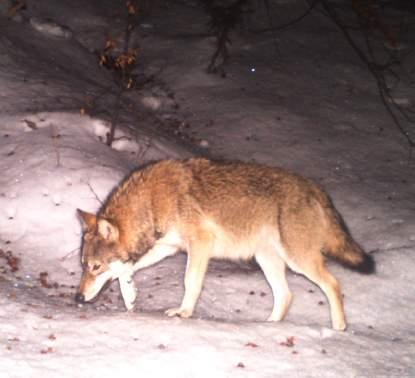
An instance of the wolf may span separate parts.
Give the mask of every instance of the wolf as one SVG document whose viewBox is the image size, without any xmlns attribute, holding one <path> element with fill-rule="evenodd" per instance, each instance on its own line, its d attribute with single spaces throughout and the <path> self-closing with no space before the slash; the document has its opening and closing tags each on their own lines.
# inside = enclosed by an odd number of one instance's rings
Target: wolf
<svg viewBox="0 0 415 378">
<path fill-rule="evenodd" d="M 352 238 L 342 218 L 327 195 L 313 182 L 285 169 L 234 161 L 215 161 L 203 158 L 193 158 L 185 160 L 163 160 L 135 170 L 116 187 L 96 215 L 77 209 L 83 228 L 81 255 L 83 272 L 75 300 L 79 303 L 89 302 L 95 299 L 107 282 L 118 279 L 122 296 L 127 310 L 133 310 L 136 297 L 136 290 L 133 279 L 134 273 L 180 251 L 187 252 L 187 263 L 184 280 L 184 296 L 180 307 L 166 310 L 167 316 L 191 317 L 198 299 L 210 259 L 245 260 L 255 259 L 262 271 L 272 291 L 274 302 L 268 321 L 283 320 L 293 297 L 286 280 L 286 267 L 306 277 L 321 288 L 329 302 L 332 326 L 336 330 L 346 330 L 346 323 L 339 281 L 326 269 L 325 257 L 333 258 L 348 268 L 367 274 L 375 271 L 375 261 Z"/>
</svg>

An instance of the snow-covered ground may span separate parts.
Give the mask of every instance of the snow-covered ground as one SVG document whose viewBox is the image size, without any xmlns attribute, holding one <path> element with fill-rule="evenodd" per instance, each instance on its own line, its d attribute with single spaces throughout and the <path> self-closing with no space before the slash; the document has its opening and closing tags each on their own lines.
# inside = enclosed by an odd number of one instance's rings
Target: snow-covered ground
<svg viewBox="0 0 415 378">
<path fill-rule="evenodd" d="M 278 37 L 278 54 L 272 35 L 235 34 L 225 78 L 204 72 L 214 46 L 212 37 L 204 37 L 206 18 L 191 2 L 158 2 L 152 14 L 134 36 L 140 44 L 139 66 L 146 75 L 154 74 L 157 80 L 123 98 L 115 144 L 110 148 L 104 144 L 118 90 L 109 73 L 98 66 L 93 50 L 102 48 L 109 31 L 118 39 L 123 32 L 122 7 L 109 1 L 29 1 L 22 17 L 9 20 L 0 15 L 0 252 L 0 377 L 130 377 L 143 376 L 198 377 L 415 377 L 415 309 L 413 304 L 415 281 L 415 159 L 409 159 L 404 138 L 397 132 L 380 101 L 374 81 L 329 21 L 317 12 Z M 165 318 L 164 309 L 180 304 L 185 258 L 182 254 L 136 274 L 138 297 L 135 312 L 125 313 L 116 282 L 93 304 L 77 306 L 73 299 L 80 276 L 79 248 L 81 231 L 75 208 L 94 211 L 128 170 L 146 161 L 169 157 L 180 158 L 202 153 L 215 157 L 249 160 L 289 168 L 318 181 L 330 194 L 358 242 L 375 255 L 377 274 L 365 277 L 330 263 L 330 269 L 342 284 L 349 327 L 345 333 L 331 331 L 327 301 L 320 291 L 303 277 L 291 273 L 288 279 L 295 298 L 285 321 L 275 324 L 264 322 L 272 308 L 272 296 L 261 271 L 253 265 L 212 262 L 194 318 L 185 320 Z M 293 5 L 280 1 L 280 14 L 288 19 Z M 407 92 L 406 103 L 413 104 L 415 97 Z M 415 39 L 404 41 L 413 51 Z M 8 1 L 2 1 L 0 11 L 7 8 Z"/>
</svg>

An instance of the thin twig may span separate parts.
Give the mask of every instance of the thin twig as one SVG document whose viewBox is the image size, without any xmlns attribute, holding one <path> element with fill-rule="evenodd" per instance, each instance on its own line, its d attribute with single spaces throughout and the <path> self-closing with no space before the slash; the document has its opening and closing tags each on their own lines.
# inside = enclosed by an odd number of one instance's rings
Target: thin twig
<svg viewBox="0 0 415 378">
<path fill-rule="evenodd" d="M 263 33 L 276 31 L 284 29 L 293 25 L 301 21 L 307 16 L 308 16 L 315 7 L 321 0 L 314 0 L 309 6 L 305 12 L 299 16 L 288 22 L 284 24 L 279 25 L 256 30 L 252 30 L 253 33 L 259 34 Z"/>
<path fill-rule="evenodd" d="M 390 94 L 386 84 L 384 76 L 381 69 L 385 68 L 378 65 L 374 61 L 369 61 L 364 53 L 357 45 L 346 28 L 343 25 L 334 9 L 328 4 L 327 0 L 317 0 L 321 2 L 323 7 L 332 20 L 344 35 L 346 39 L 362 61 L 365 63 L 369 71 L 375 79 L 381 100 L 392 119 L 395 125 L 403 136 L 405 137 L 410 148 L 415 147 L 415 143 L 412 139 L 407 131 L 403 127 L 399 120 L 391 108 L 391 103 L 397 105 Z"/>
<path fill-rule="evenodd" d="M 67 259 L 72 257 L 75 253 L 76 252 L 77 252 L 81 249 L 78 247 L 70 251 L 59 259 L 62 261 L 68 260 Z"/>
<path fill-rule="evenodd" d="M 152 144 L 152 140 L 150 137 L 148 141 L 142 149 L 140 147 L 140 150 L 137 156 L 137 160 L 139 161 L 143 160 L 145 155 L 150 148 Z"/>
<path fill-rule="evenodd" d="M 119 90 L 116 96 L 114 106 L 114 112 L 111 121 L 111 125 L 109 134 L 107 136 L 107 145 L 111 146 L 114 140 L 115 132 L 119 119 L 120 107 L 122 95 L 129 89 L 125 82 L 131 72 L 125 72 L 122 68 L 120 77 L 115 78 L 119 87 Z M 126 55 L 128 54 L 130 46 L 131 35 L 133 31 L 138 25 L 138 18 L 136 13 L 136 9 L 133 3 L 127 2 L 127 7 L 132 6 L 131 11 L 129 8 L 127 15 L 127 20 L 124 32 L 124 37 L 123 54 Z"/>
<path fill-rule="evenodd" d="M 111 118 L 111 125 L 109 133 L 107 135 L 107 139 L 106 144 L 111 147 L 112 144 L 114 140 L 115 132 L 116 128 L 118 124 L 120 108 L 121 99 L 123 94 L 125 90 L 121 84 L 116 96 L 114 103 L 114 111 Z"/>
<path fill-rule="evenodd" d="M 229 35 L 232 29 L 234 29 L 240 22 L 243 6 L 246 4 L 247 0 L 237 0 L 230 5 L 226 6 L 216 6 L 213 1 L 204 1 L 204 6 L 210 17 L 210 27 L 217 39 L 217 47 L 211 59 L 207 69 L 208 73 L 214 73 L 220 70 L 223 76 L 225 74 L 222 68 L 225 64 L 228 58 L 228 51 L 227 44 L 230 43 Z M 216 61 L 221 55 L 222 59 L 222 63 L 217 65 Z"/>
<path fill-rule="evenodd" d="M 56 167 L 61 167 L 60 153 L 58 143 L 59 133 L 55 133 L 55 127 L 53 124 L 51 127 L 51 133 L 52 143 L 55 150 L 57 163 L 56 161 Z"/>
<path fill-rule="evenodd" d="M 97 201 L 102 205 L 103 205 L 103 201 L 101 201 L 101 200 L 95 191 L 92 187 L 89 181 L 86 183 L 90 190 L 94 195 Z"/>
<path fill-rule="evenodd" d="M 271 10 L 270 1 L 268 0 L 264 0 L 264 4 L 266 9 L 268 19 L 268 23 L 269 23 L 272 35 L 275 51 L 277 55 L 280 55 L 279 47 L 276 32 L 278 30 L 274 30 L 273 27 L 273 19 Z"/>
<path fill-rule="evenodd" d="M 377 253 L 393 251 L 409 249 L 413 249 L 415 248 L 415 244 L 407 244 L 409 245 L 404 245 L 392 247 L 386 248 L 377 248 L 368 252 L 369 253 Z"/>
</svg>

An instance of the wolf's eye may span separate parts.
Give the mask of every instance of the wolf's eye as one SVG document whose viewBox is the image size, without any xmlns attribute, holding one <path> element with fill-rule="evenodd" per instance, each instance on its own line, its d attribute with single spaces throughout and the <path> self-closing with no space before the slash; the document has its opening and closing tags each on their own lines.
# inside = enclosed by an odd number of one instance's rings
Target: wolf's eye
<svg viewBox="0 0 415 378">
<path fill-rule="evenodd" d="M 93 271 L 95 271 L 99 269 L 100 269 L 101 265 L 99 264 L 94 264 L 92 268 Z"/>
</svg>

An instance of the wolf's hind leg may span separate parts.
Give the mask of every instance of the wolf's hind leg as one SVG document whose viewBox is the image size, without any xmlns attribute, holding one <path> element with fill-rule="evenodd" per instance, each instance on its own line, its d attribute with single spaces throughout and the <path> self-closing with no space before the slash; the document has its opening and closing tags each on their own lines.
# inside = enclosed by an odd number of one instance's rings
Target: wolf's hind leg
<svg viewBox="0 0 415 378">
<path fill-rule="evenodd" d="M 318 285 L 325 294 L 329 302 L 332 325 L 333 329 L 342 331 L 346 329 L 346 323 L 340 286 L 336 278 L 329 272 L 325 266 L 323 258 L 319 250 L 318 253 L 310 254 L 303 254 L 303 256 L 309 256 L 309 259 L 303 259 L 293 262 L 288 262 L 289 266 L 295 271 L 304 275 L 313 282 Z"/>
</svg>

